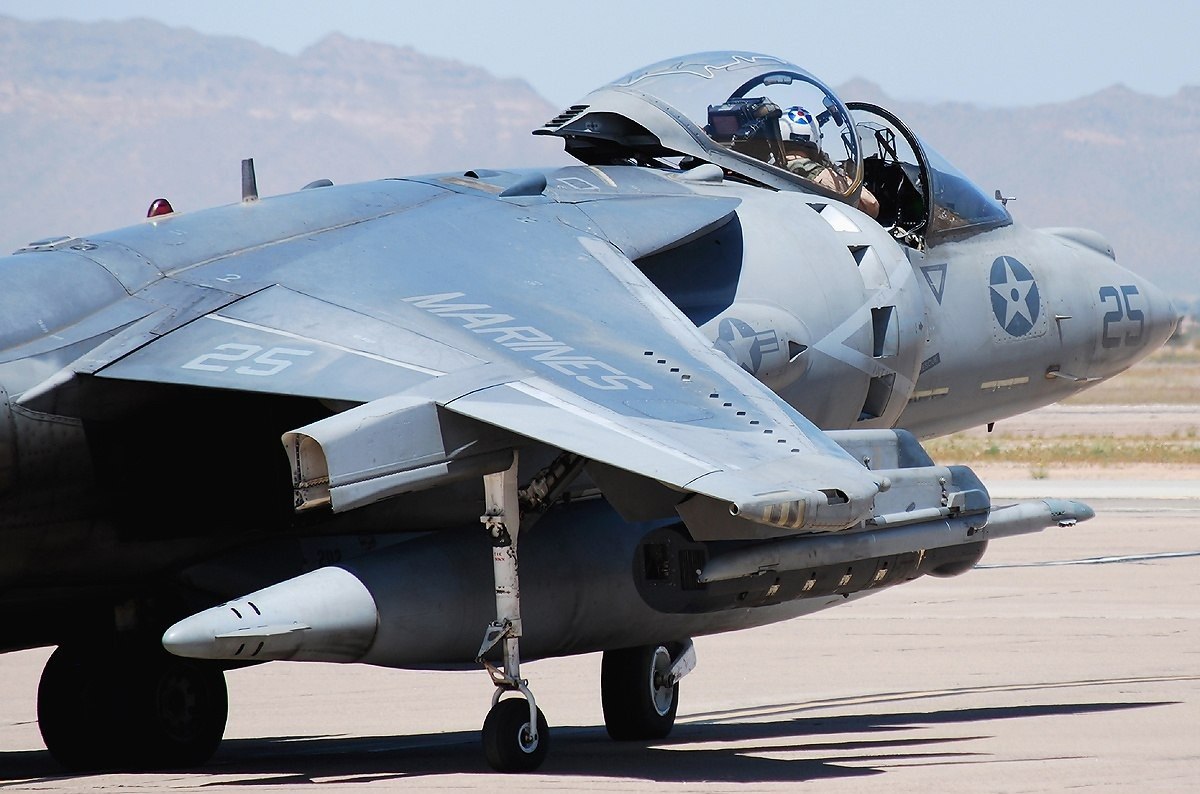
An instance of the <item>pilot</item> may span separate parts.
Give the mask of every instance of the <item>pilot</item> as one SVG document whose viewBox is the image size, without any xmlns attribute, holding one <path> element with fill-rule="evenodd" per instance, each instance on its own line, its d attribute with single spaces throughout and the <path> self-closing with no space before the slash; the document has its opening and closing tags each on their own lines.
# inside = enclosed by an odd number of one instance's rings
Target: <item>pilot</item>
<svg viewBox="0 0 1200 794">
<path fill-rule="evenodd" d="M 844 171 L 832 162 L 822 149 L 820 128 L 811 114 L 801 106 L 794 106 L 787 109 L 780 118 L 779 125 L 788 170 L 826 188 L 843 193 L 851 186 L 852 180 Z M 860 188 L 858 209 L 874 218 L 878 217 L 879 201 L 865 186 Z"/>
</svg>

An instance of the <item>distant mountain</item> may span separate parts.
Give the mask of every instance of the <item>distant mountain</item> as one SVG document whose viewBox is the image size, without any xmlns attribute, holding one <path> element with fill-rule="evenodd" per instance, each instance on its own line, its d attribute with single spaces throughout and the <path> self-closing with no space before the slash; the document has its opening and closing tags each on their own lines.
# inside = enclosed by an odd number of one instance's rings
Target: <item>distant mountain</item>
<svg viewBox="0 0 1200 794">
<path fill-rule="evenodd" d="M 340 183 L 458 168 L 512 167 L 567 163 L 561 144 L 529 134 L 559 112 L 522 80 L 499 79 L 480 68 L 399 48 L 331 36 L 294 57 L 236 38 L 207 36 L 145 20 L 116 23 L 24 22 L 0 16 L 0 171 L 5 177 L 0 199 L 0 250 L 9 251 L 35 238 L 65 234 L 84 234 L 135 223 L 156 196 L 165 196 L 181 211 L 239 200 L 241 158 L 254 157 L 261 194 L 290 192 L 320 177 Z"/>
<path fill-rule="evenodd" d="M 1200 87 L 1187 87 L 1167 98 L 1145 96 L 1119 85 L 1067 103 L 998 109 L 959 103 L 926 104 L 889 100 L 874 84 L 857 80 L 837 89 L 844 100 L 869 100 L 893 110 L 927 142 L 989 192 L 997 188 L 1018 199 L 1008 205 L 1017 221 L 1034 226 L 1081 226 L 1101 232 L 1113 243 L 1119 261 L 1180 296 L 1200 297 L 1200 127 Z"/>
<path fill-rule="evenodd" d="M 165 195 L 179 211 L 232 202 L 240 198 L 240 159 L 254 157 L 261 194 L 285 193 L 321 177 L 340 183 L 443 170 L 566 164 L 559 142 L 529 134 L 559 111 L 522 80 L 500 79 L 477 67 L 400 48 L 333 35 L 293 57 L 239 38 L 208 36 L 143 20 L 114 23 L 27 22 L 0 17 L 0 164 L 5 182 L 0 198 L 0 250 L 9 251 L 33 239 L 63 234 L 85 234 L 138 221 L 153 198 Z M 1085 226 L 1109 236 L 1121 261 L 1179 295 L 1200 296 L 1200 214 L 1194 202 L 1200 187 L 1200 86 L 1164 98 L 1144 96 L 1119 86 L 1068 103 L 999 109 L 963 103 L 928 104 L 890 100 L 876 85 L 857 79 L 838 89 L 844 99 L 871 100 L 896 112 L 929 143 L 990 192 L 997 187 L 1018 199 L 1009 206 L 1018 221 L 1035 226 Z"/>
</svg>

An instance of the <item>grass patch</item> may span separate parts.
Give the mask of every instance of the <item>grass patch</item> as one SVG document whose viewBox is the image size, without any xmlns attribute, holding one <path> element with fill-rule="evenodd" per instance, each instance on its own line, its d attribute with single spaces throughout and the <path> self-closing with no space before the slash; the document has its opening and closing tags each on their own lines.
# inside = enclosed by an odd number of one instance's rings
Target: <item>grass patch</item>
<svg viewBox="0 0 1200 794">
<path fill-rule="evenodd" d="M 1156 436 L 1135 436 L 1111 438 L 1097 438 L 1093 436 L 1065 436 L 1049 438 L 1006 439 L 1001 443 L 991 439 L 960 435 L 926 440 L 923 444 L 932 457 L 942 465 L 1002 460 L 1032 466 L 1034 479 L 1039 479 L 1036 472 L 1040 470 L 1044 479 L 1047 467 L 1066 465 L 1104 466 L 1143 463 L 1200 466 L 1200 443 L 1192 439 Z"/>
<path fill-rule="evenodd" d="M 1083 405 L 1142 404 L 1200 404 L 1200 339 L 1188 342 L 1166 345 L 1127 371 L 1065 400 L 1065 404 Z"/>
<path fill-rule="evenodd" d="M 1001 432 L 994 435 L 970 430 L 924 441 L 923 445 L 938 464 L 982 465 L 1001 461 L 1028 466 L 1032 479 L 1045 479 L 1054 468 L 1071 466 L 1100 467 L 1133 464 L 1159 464 L 1175 466 L 1200 467 L 1200 432 L 1190 419 L 1188 426 L 1152 435 L 1143 427 L 1115 427 L 1099 422 L 1094 430 L 1072 435 L 1067 428 L 1047 427 L 1039 437 Z M 1200 406 L 1200 338 L 1194 332 L 1190 338 L 1166 345 L 1129 370 L 1105 382 L 1063 401 L 1066 405 L 1177 405 Z"/>
</svg>

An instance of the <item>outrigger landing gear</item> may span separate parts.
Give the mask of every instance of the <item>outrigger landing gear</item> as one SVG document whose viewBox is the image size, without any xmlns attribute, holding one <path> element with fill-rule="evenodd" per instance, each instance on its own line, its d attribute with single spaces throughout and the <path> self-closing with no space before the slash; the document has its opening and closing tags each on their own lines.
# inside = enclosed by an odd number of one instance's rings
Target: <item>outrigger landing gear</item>
<svg viewBox="0 0 1200 794">
<path fill-rule="evenodd" d="M 517 480 L 517 454 L 514 450 L 513 464 L 506 471 L 484 476 L 486 512 L 481 518 L 492 540 L 497 617 L 487 628 L 477 659 L 487 670 L 496 687 L 491 707 L 482 729 L 482 743 L 489 765 L 499 772 L 529 772 L 539 767 L 548 753 L 549 730 L 545 719 L 524 679 L 520 677 L 519 641 L 521 630 L 517 545 L 520 520 Z M 499 667 L 485 658 L 497 645 L 502 647 L 502 661 Z M 501 700 L 504 694 L 513 691 L 521 693 L 525 702 L 515 699 Z"/>
<path fill-rule="evenodd" d="M 60 645 L 49 658 L 39 684 L 37 704 L 39 727 L 50 754 L 70 772 L 87 773 L 104 770 L 136 771 L 197 766 L 211 758 L 221 740 L 227 718 L 227 692 L 223 671 L 213 664 L 171 656 L 158 646 L 139 640 L 110 640 Z"/>
</svg>

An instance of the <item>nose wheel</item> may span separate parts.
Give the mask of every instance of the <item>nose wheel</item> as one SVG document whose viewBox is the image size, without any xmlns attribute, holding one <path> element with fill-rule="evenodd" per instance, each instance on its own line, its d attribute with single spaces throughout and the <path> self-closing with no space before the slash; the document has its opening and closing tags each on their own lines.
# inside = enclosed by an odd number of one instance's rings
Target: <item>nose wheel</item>
<svg viewBox="0 0 1200 794">
<path fill-rule="evenodd" d="M 519 641 L 521 630 L 517 545 L 520 518 L 517 483 L 517 455 L 514 451 L 513 464 L 506 471 L 484 476 L 486 514 L 480 518 L 492 541 L 497 619 L 488 625 L 477 659 L 487 670 L 496 688 L 491 707 L 482 727 L 482 744 L 489 765 L 499 772 L 529 772 L 538 768 L 547 756 L 550 735 L 547 723 L 524 679 L 520 675 Z M 502 662 L 498 665 L 487 658 L 496 648 L 500 648 Z M 523 698 L 500 699 L 508 692 L 518 692 Z"/>
<path fill-rule="evenodd" d="M 482 728 L 482 742 L 487 761 L 493 769 L 503 772 L 529 772 L 538 768 L 548 754 L 549 730 L 545 718 L 540 709 L 523 699 L 505 699 L 497 702 L 488 713 Z"/>
</svg>

